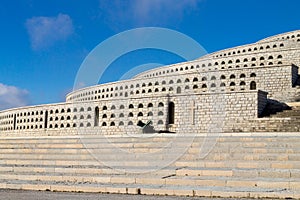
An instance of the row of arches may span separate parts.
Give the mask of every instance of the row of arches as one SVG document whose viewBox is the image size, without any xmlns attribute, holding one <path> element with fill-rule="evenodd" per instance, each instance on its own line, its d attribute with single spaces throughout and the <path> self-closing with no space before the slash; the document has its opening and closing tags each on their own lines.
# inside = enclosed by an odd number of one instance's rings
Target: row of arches
<svg viewBox="0 0 300 200">
<path fill-rule="evenodd" d="M 38 121 L 42 122 L 43 120 L 42 116 L 41 118 L 37 118 L 33 119 L 35 118 L 28 119 L 30 118 L 26 119 L 23 119 L 17 120 L 17 123 L 21 123 L 36 122 L 40 122 Z"/>
<path fill-rule="evenodd" d="M 152 119 L 150 120 L 156 119 L 157 116 L 159 118 L 167 116 L 168 118 L 168 122 L 169 124 L 173 124 L 175 120 L 175 106 L 174 102 L 169 102 L 167 106 L 168 106 L 168 112 L 169 113 L 165 114 L 166 109 L 163 107 L 165 106 L 163 102 L 160 102 L 156 105 L 157 109 L 153 110 L 154 104 L 151 102 L 147 104 L 140 103 L 135 107 L 133 104 L 129 104 L 128 107 L 128 113 L 121 112 L 117 114 L 118 113 L 110 113 L 114 111 L 114 109 L 110 109 L 111 112 L 106 112 L 108 111 L 108 107 L 104 105 L 101 112 L 99 106 L 95 107 L 95 117 L 94 126 L 99 126 L 99 124 L 102 126 L 108 126 L 110 123 L 110 126 L 115 126 L 115 118 L 119 117 L 118 118 L 120 121 L 119 125 L 124 125 L 124 120 L 121 119 L 125 118 L 129 120 L 127 125 L 133 125 L 133 121 L 139 120 L 141 116 L 142 117 L 147 117 L 147 119 Z M 143 108 L 147 105 L 147 112 L 145 112 L 145 110 L 140 111 L 139 109 Z M 162 119 L 158 119 L 158 123 L 159 125 L 163 124 Z M 125 106 L 124 105 L 120 105 L 121 110 L 125 108 Z M 134 108 L 136 108 L 136 112 L 130 111 L 130 110 Z M 114 105 L 110 106 L 113 107 Z"/>
<path fill-rule="evenodd" d="M 142 103 L 140 103 L 136 106 L 133 105 L 135 104 L 130 104 L 126 107 L 129 109 L 140 108 L 145 108 L 143 107 L 147 105 L 147 108 L 151 108 L 154 107 L 153 103 L 149 103 L 145 105 Z M 157 105 L 157 107 L 164 107 L 164 103 L 163 102 L 159 102 Z M 118 107 L 120 110 L 125 109 L 125 106 L 122 104 Z M 109 107 L 105 105 L 102 108 L 103 112 L 105 110 L 108 110 Z M 115 110 L 116 108 L 115 104 L 114 106 L 113 104 L 111 107 L 110 105 L 110 110 Z"/>
<path fill-rule="evenodd" d="M 85 123 L 81 122 L 83 123 L 77 123 L 79 124 L 75 123 L 71 124 L 72 123 L 63 124 L 63 123 L 59 125 L 60 124 L 50 124 L 49 127 L 50 129 L 55 128 L 69 128 L 74 127 L 72 128 L 81 127 L 91 127 L 91 123 L 89 122 Z"/>
<path fill-rule="evenodd" d="M 59 121 L 66 120 L 71 120 L 71 116 L 66 116 L 68 117 L 63 116 L 59 117 L 58 116 L 54 117 L 50 117 L 49 120 L 50 121 L 57 121 L 61 120 Z M 74 115 L 72 119 L 75 120 L 79 119 L 81 120 L 86 119 L 90 119 L 92 118 L 91 115 L 87 115 L 85 119 L 84 115 L 79 115 L 81 116 Z"/>
<path fill-rule="evenodd" d="M 32 111 L 30 112 L 25 112 L 17 113 L 16 117 L 17 116 L 18 117 L 27 116 L 31 116 L 42 115 L 45 113 L 42 111 L 34 111 L 36 112 Z"/>
<path fill-rule="evenodd" d="M 109 115 L 108 114 L 104 114 L 102 115 L 102 119 L 112 118 L 116 118 L 116 115 L 113 113 Z M 144 113 L 142 112 L 137 112 L 139 113 L 135 115 L 138 117 L 143 117 L 144 115 Z M 126 116 L 130 118 L 130 117 L 134 117 L 134 116 L 133 112 L 129 112 Z M 164 112 L 163 111 L 159 111 L 157 115 L 158 116 L 163 116 L 164 114 Z M 120 118 L 124 118 L 125 116 L 125 114 L 123 113 L 121 113 L 117 116 Z M 151 111 L 147 113 L 147 116 L 153 116 L 153 112 Z"/>
<path fill-rule="evenodd" d="M 0 115 L 0 120 L 9 119 L 13 118 L 13 114 L 9 114 L 1 116 Z"/>
<path fill-rule="evenodd" d="M 35 129 L 43 129 L 43 125 L 42 124 L 38 125 L 37 124 L 35 125 L 29 125 L 17 126 L 16 129 L 19 130 L 25 130 L 28 129 L 26 130 Z"/>
<path fill-rule="evenodd" d="M 246 62 L 253 61 L 251 62 L 259 60 L 261 61 L 266 60 L 272 60 L 275 58 L 271 55 L 266 58 L 264 56 L 258 57 L 260 58 L 252 57 L 251 59 L 247 58 L 242 59 L 236 58 L 238 59 L 234 60 L 231 59 L 227 61 L 223 61 L 220 63 L 221 65 L 230 64 L 237 63 L 235 64 L 243 62 L 245 63 Z M 282 59 L 283 57 L 282 55 L 278 55 L 277 58 L 278 59 Z M 215 65 L 219 65 L 219 62 L 216 61 L 214 64 Z"/>
<path fill-rule="evenodd" d="M 101 126 L 103 127 L 110 126 L 116 126 L 116 122 L 112 121 L 113 122 L 102 122 Z M 162 120 L 158 120 L 156 124 L 154 125 L 163 125 L 164 123 L 164 121 Z M 132 126 L 135 125 L 133 121 L 128 121 L 127 124 L 128 126 Z M 124 126 L 125 124 L 125 122 L 124 121 L 120 121 L 118 124 L 118 126 Z"/>
<path fill-rule="evenodd" d="M 284 40 L 295 39 L 296 37 L 300 37 L 300 34 L 291 34 L 293 35 L 288 35 L 282 36 L 277 38 L 277 40 Z"/>
<path fill-rule="evenodd" d="M 213 63 L 209 63 L 207 64 L 203 63 L 201 66 L 203 68 L 207 66 L 209 67 L 214 66 L 220 67 L 220 69 L 230 69 L 234 68 L 247 67 L 252 67 L 269 65 L 282 64 L 282 63 L 281 59 L 284 57 L 281 54 L 277 55 L 272 55 L 256 57 L 246 58 L 240 58 L 234 59 L 236 60 L 231 59 L 227 61 L 217 61 Z M 135 86 L 134 84 L 122 86 L 118 86 L 110 87 L 88 91 L 75 95 L 69 97 L 69 100 L 79 100 L 77 99 L 86 100 L 90 100 L 103 98 L 114 97 L 114 95 L 102 94 L 104 93 L 111 92 L 124 89 L 126 90 L 135 88 L 144 87 L 155 85 L 166 84 L 165 82 L 160 83 L 157 81 L 154 83 L 137 83 Z M 156 73 L 152 75 L 155 76 L 172 72 L 177 71 L 181 71 L 193 69 L 200 68 L 200 65 L 195 66 L 195 68 L 192 64 L 192 66 L 190 66 L 175 68 L 175 70 L 171 69 L 167 69 L 161 72 L 156 72 Z M 263 63 L 254 63 L 252 62 L 260 61 L 267 61 L 269 60 L 269 62 Z M 125 92 L 120 92 L 118 96 L 123 96 Z M 279 59 L 280 60 L 275 62 L 270 60 Z M 152 77 L 152 76 L 148 74 L 144 77 Z M 248 63 L 251 62 L 253 63 L 249 65 Z M 226 68 L 225 65 L 229 66 Z M 230 66 L 232 65 L 237 65 L 235 66 Z M 95 98 L 93 97 L 95 94 Z M 146 92 L 145 90 L 144 93 Z M 82 98 L 85 97 L 87 98 Z"/>
<path fill-rule="evenodd" d="M 256 84 L 256 82 L 251 80 L 249 89 L 251 90 L 255 90 L 257 89 Z M 242 90 L 245 90 L 246 83 L 245 81 L 241 81 L 239 84 L 239 86 L 244 86 L 240 89 Z M 229 84 L 231 92 L 232 91 L 234 91 L 234 88 L 231 88 L 237 85 L 236 84 L 235 82 L 230 82 Z M 202 83 L 201 88 L 204 89 L 208 88 L 208 85 L 207 84 L 203 84 Z M 215 88 L 217 87 L 216 83 L 212 83 L 210 86 L 210 88 Z M 223 82 L 219 85 L 222 89 L 222 87 L 226 87 L 226 83 Z M 199 88 L 198 85 L 193 85 L 193 89 L 197 89 Z M 184 89 L 188 89 L 190 88 L 186 88 Z"/>
<path fill-rule="evenodd" d="M 173 68 L 169 69 L 164 69 L 163 71 L 159 71 L 150 73 L 143 75 L 145 77 L 150 78 L 148 77 L 153 77 L 170 73 L 183 71 L 195 69 L 199 69 L 200 67 L 204 68 L 207 67 L 218 66 L 219 64 L 224 62 L 225 63 L 230 61 L 215 61 L 217 62 L 213 62 L 198 64 L 194 66 L 194 65 L 182 67 L 178 67 L 174 69 Z M 281 55 L 274 56 L 270 55 L 265 58 L 262 55 L 260 58 L 252 57 L 251 60 L 252 62 L 255 58 L 255 62 L 257 60 L 264 60 L 268 58 L 270 59 L 275 59 L 277 56 L 277 59 L 281 59 L 284 57 Z M 243 62 L 241 61 L 246 59 L 238 59 L 236 59 L 239 61 L 236 63 L 240 63 Z M 284 44 L 280 44 L 283 45 L 284 47 Z M 232 63 L 234 62 L 232 61 L 231 61 Z M 220 68 L 223 69 L 225 68 Z M 263 48 L 262 46 L 261 48 Z M 268 49 L 268 46 L 267 47 Z M 248 58 L 247 59 L 248 61 Z"/>
<path fill-rule="evenodd" d="M 276 43 L 275 44 L 259 45 L 261 46 L 249 47 L 248 49 L 244 47 L 242 50 L 241 48 L 239 49 L 231 50 L 227 51 L 229 50 L 221 51 L 223 52 L 216 55 L 215 56 L 216 58 L 240 54 L 243 53 L 248 53 L 254 51 L 258 51 L 267 50 L 272 48 L 274 49 L 280 47 L 284 47 L 284 43 L 279 43 L 281 44 Z"/>
<path fill-rule="evenodd" d="M 214 75 L 210 76 L 211 77 L 204 76 L 200 79 L 200 77 L 188 78 L 181 78 L 177 79 L 165 80 L 160 81 L 139 83 L 135 84 L 131 84 L 131 89 L 133 90 L 123 93 L 124 92 L 116 93 L 116 92 L 108 94 L 104 94 L 96 96 L 92 96 L 87 98 L 80 99 L 80 101 L 95 100 L 117 97 L 126 97 L 134 95 L 138 95 L 142 94 L 151 93 L 165 92 L 169 91 L 170 92 L 175 91 L 174 87 L 162 87 L 160 88 L 156 87 L 156 88 L 152 86 L 160 86 L 177 84 L 185 84 L 186 86 L 180 86 L 180 88 L 189 88 L 193 86 L 191 85 L 187 86 L 186 83 L 187 84 L 201 80 L 202 81 L 211 81 L 219 79 L 222 80 L 228 79 L 228 80 L 237 78 L 238 77 L 245 79 L 250 77 L 251 78 L 256 77 L 256 75 L 253 71 L 252 73 L 248 75 L 245 73 L 241 73 L 241 74 L 237 76 L 233 74 L 226 76 L 224 74 L 219 77 L 221 78 L 219 78 Z M 178 89 L 177 93 L 181 93 L 181 89 Z"/>
</svg>

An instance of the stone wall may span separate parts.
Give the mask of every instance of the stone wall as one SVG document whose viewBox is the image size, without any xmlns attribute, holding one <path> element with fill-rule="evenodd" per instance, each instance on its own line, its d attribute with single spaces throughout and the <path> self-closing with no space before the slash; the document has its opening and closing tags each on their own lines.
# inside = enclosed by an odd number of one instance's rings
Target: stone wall
<svg viewBox="0 0 300 200">
<path fill-rule="evenodd" d="M 239 120 L 257 118 L 263 110 L 267 101 L 267 97 L 276 100 L 286 102 L 293 101 L 296 93 L 296 85 L 298 81 L 298 67 L 300 63 L 300 31 L 281 35 L 279 39 L 270 38 L 251 44 L 220 51 L 205 56 L 197 60 L 159 68 L 142 73 L 131 80 L 119 81 L 85 88 L 72 92 L 67 95 L 65 103 L 52 104 L 11 109 L 0 112 L 0 134 L 6 133 L 20 135 L 26 134 L 35 135 L 43 134 L 47 135 L 74 134 L 120 134 L 124 133 L 139 134 L 142 130 L 137 123 L 151 121 L 154 130 L 182 132 L 195 132 L 224 131 L 219 128 Z"/>
<path fill-rule="evenodd" d="M 43 134 L 48 135 L 97 134 L 139 134 L 143 131 L 137 124 L 140 120 L 144 123 L 150 120 L 155 131 L 166 131 L 183 132 L 187 133 L 192 132 L 197 133 L 209 131 L 214 128 L 220 128 L 219 131 L 222 131 L 222 126 L 227 123 L 235 121 L 238 118 L 256 118 L 264 107 L 267 93 L 260 91 L 252 90 L 254 91 L 228 92 L 197 94 L 178 94 L 171 96 L 148 97 L 142 98 L 133 98 L 126 100 L 119 100 L 71 104 L 69 103 L 65 104 L 40 106 L 15 110 L 12 110 L 10 115 L 16 115 L 16 118 L 9 117 L 8 121 L 13 121 L 8 126 L 10 130 L 3 130 L 7 133 L 17 135 L 25 133 L 31 135 Z M 173 111 L 169 111 L 172 103 L 174 107 Z M 15 119 L 16 121 L 15 128 L 13 125 Z M 174 122 L 170 122 L 171 118 L 173 118 Z"/>
</svg>

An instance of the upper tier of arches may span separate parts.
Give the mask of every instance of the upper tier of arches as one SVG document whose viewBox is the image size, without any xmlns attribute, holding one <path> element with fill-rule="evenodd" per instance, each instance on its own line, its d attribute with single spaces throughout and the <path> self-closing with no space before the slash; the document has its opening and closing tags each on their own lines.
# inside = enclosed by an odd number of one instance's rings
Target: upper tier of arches
<svg viewBox="0 0 300 200">
<path fill-rule="evenodd" d="M 176 71 L 177 67 L 179 69 L 184 65 L 194 65 L 196 61 L 201 66 L 206 63 L 209 65 L 214 65 L 208 63 L 223 62 L 218 59 L 223 59 L 231 57 L 235 57 L 251 55 L 263 54 L 281 51 L 288 49 L 294 46 L 300 46 L 300 31 L 295 31 L 291 32 L 274 36 L 264 40 L 261 40 L 255 43 L 236 47 L 218 51 L 204 56 L 194 61 L 176 64 L 162 67 L 146 71 L 139 74 L 134 78 L 147 78 L 155 76 L 164 76 L 170 72 L 180 72 L 180 70 Z M 282 38 L 281 40 L 273 39 L 275 38 Z"/>
</svg>

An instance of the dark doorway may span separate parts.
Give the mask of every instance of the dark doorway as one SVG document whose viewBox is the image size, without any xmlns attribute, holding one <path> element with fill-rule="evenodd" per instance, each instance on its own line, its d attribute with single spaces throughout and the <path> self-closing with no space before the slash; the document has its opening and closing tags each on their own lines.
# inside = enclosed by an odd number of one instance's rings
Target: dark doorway
<svg viewBox="0 0 300 200">
<path fill-rule="evenodd" d="M 99 107 L 96 107 L 95 109 L 95 113 L 94 120 L 95 118 L 94 122 L 94 126 L 99 126 Z"/>
<path fill-rule="evenodd" d="M 14 114 L 13 126 L 13 130 L 16 130 L 16 114 Z"/>
<path fill-rule="evenodd" d="M 168 109 L 168 123 L 170 124 L 174 124 L 175 118 L 174 114 L 175 116 L 175 104 L 173 102 L 169 102 Z"/>
<path fill-rule="evenodd" d="M 48 111 L 46 111 L 45 114 L 44 126 L 45 130 L 47 127 L 48 113 Z"/>
</svg>

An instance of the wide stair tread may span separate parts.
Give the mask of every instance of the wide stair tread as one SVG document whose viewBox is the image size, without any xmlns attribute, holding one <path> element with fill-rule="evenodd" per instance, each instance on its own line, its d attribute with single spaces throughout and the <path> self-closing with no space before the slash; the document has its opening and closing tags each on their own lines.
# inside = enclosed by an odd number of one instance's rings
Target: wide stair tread
<svg viewBox="0 0 300 200">
<path fill-rule="evenodd" d="M 120 137 L 103 138 L 94 136 L 84 138 L 74 137 L 14 138 L 0 138 L 0 188 L 63 191 L 108 192 L 110 193 L 175 195 L 237 197 L 300 198 L 300 135 L 296 133 L 290 133 L 266 134 L 261 135 L 255 134 L 234 134 L 230 136 L 222 135 L 211 138 L 213 142 L 208 146 L 202 146 L 203 142 L 210 137 L 200 136 L 193 137 L 189 136 L 184 137 L 164 136 L 143 139 Z M 118 148 L 133 156 L 131 160 L 116 153 L 113 148 Z M 183 153 L 163 167 L 158 167 L 160 162 L 174 157 L 179 152 Z M 92 153 L 103 153 L 102 160 L 97 159 L 90 153 L 92 148 Z M 149 159 L 145 155 L 151 155 L 155 152 L 160 156 Z M 207 156 L 201 157 L 200 155 L 201 150 L 207 151 Z M 169 150 L 163 153 L 159 154 L 160 150 Z M 88 151 L 85 147 L 93 147 Z"/>
</svg>

